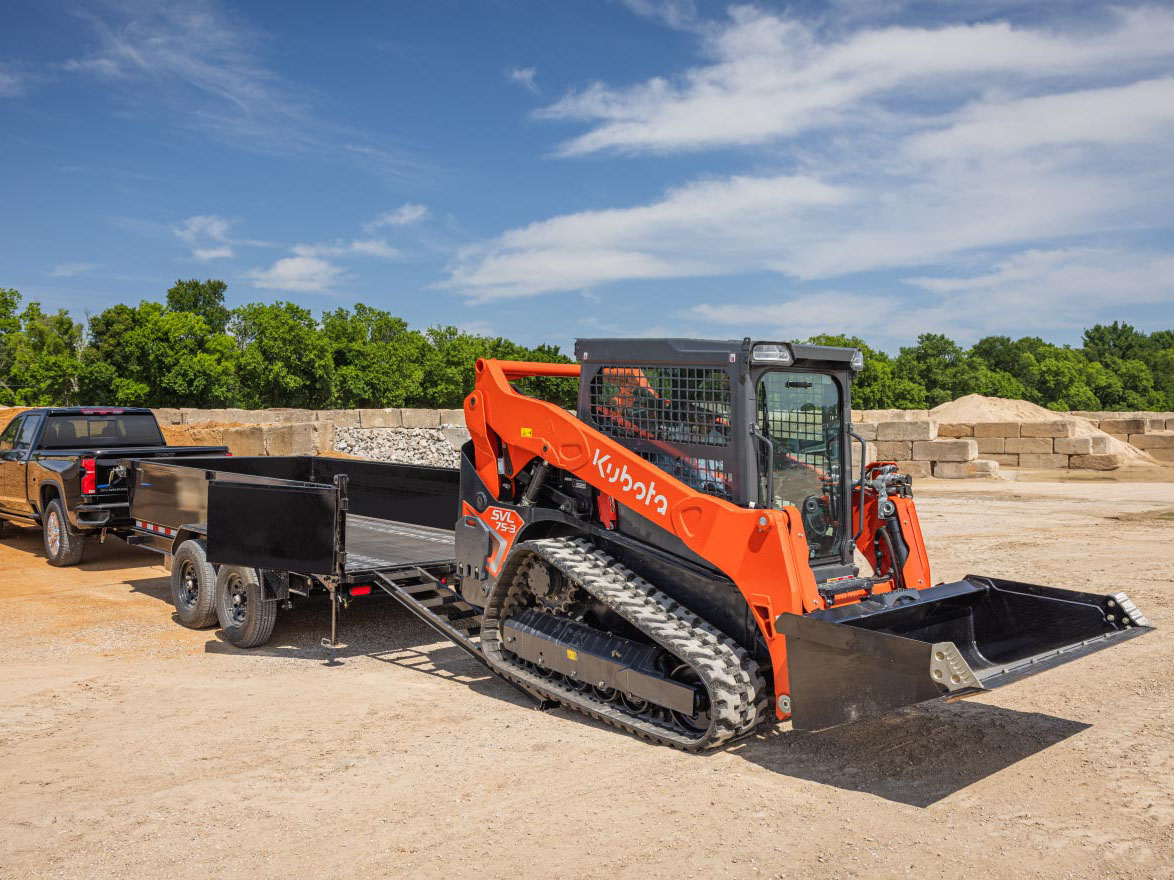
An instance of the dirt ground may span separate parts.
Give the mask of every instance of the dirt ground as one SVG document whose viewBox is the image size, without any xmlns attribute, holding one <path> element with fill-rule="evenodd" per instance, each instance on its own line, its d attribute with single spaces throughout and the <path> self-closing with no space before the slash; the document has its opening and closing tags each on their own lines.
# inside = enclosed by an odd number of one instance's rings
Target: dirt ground
<svg viewBox="0 0 1174 880">
<path fill-rule="evenodd" d="M 114 542 L 91 547 L 81 567 L 61 571 L 45 564 L 36 532 L 9 533 L 0 543 L 0 877 L 604 877 L 608 878 L 689 877 L 1174 877 L 1174 500 L 1170 481 L 1023 481 L 1012 483 L 922 483 L 919 505 L 937 580 L 978 573 L 1100 592 L 1128 591 L 1159 630 L 970 701 L 932 704 L 815 735 L 775 731 L 704 757 L 649 745 L 564 711 L 535 712 L 511 689 L 386 601 L 355 604 L 344 616 L 342 665 L 327 667 L 318 643 L 328 623 L 325 603 L 309 603 L 279 617 L 274 641 L 262 650 L 238 652 L 211 631 L 190 631 L 173 623 L 166 574 L 151 554 Z"/>
</svg>

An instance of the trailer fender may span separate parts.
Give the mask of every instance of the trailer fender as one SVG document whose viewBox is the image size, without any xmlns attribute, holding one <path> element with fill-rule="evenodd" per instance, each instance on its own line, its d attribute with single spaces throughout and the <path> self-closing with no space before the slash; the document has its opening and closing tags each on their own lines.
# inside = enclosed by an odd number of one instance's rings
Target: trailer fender
<svg viewBox="0 0 1174 880">
<path fill-rule="evenodd" d="M 187 540 L 195 540 L 206 545 L 206 527 L 198 524 L 186 524 L 179 527 L 174 533 L 170 550 L 164 554 L 164 565 L 167 570 L 171 570 L 173 558 L 179 547 Z"/>
</svg>

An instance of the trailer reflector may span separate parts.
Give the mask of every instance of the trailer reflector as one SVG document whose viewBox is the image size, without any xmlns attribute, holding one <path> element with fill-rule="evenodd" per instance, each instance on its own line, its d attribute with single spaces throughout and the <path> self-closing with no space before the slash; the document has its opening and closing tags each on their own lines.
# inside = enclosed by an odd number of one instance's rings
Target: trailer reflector
<svg viewBox="0 0 1174 880">
<path fill-rule="evenodd" d="M 175 529 L 155 524 L 140 520 L 136 520 L 135 525 L 138 529 L 170 537 L 175 536 Z"/>
<path fill-rule="evenodd" d="M 373 588 L 369 585 L 357 585 L 359 586 L 354 586 L 349 589 L 349 593 L 352 597 L 357 596 L 363 596 L 371 594 Z"/>
</svg>

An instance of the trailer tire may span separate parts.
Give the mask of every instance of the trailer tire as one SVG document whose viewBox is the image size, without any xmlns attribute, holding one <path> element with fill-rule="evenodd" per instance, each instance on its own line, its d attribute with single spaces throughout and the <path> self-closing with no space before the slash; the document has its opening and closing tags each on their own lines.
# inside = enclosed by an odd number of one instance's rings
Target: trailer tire
<svg viewBox="0 0 1174 880">
<path fill-rule="evenodd" d="M 276 618 L 278 601 L 266 599 L 255 568 L 240 566 L 222 566 L 216 580 L 216 612 L 225 636 L 230 643 L 241 648 L 253 648 L 266 643 L 271 636 Z"/>
<path fill-rule="evenodd" d="M 205 629 L 217 624 L 216 599 L 217 578 L 215 569 L 207 560 L 205 547 L 201 541 L 190 539 L 183 542 L 174 554 L 171 570 L 171 597 L 180 623 L 191 629 Z"/>
<path fill-rule="evenodd" d="M 74 566 L 81 561 L 84 550 L 85 535 L 71 533 L 67 517 L 59 498 L 53 498 L 46 506 L 43 523 L 44 546 L 48 563 L 58 567 Z"/>
</svg>

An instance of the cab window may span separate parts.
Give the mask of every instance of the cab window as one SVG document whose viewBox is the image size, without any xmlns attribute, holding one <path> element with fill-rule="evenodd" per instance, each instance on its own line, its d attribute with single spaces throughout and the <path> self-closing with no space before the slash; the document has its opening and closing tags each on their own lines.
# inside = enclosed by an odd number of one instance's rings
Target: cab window
<svg viewBox="0 0 1174 880">
<path fill-rule="evenodd" d="M 31 447 L 36 434 L 41 422 L 41 416 L 37 413 L 36 415 L 26 416 L 17 434 L 14 447 L 18 451 L 28 451 Z"/>
<path fill-rule="evenodd" d="M 12 420 L 0 435 L 0 451 L 9 451 L 13 449 L 20 425 L 24 420 L 24 416 L 18 416 Z"/>
</svg>

